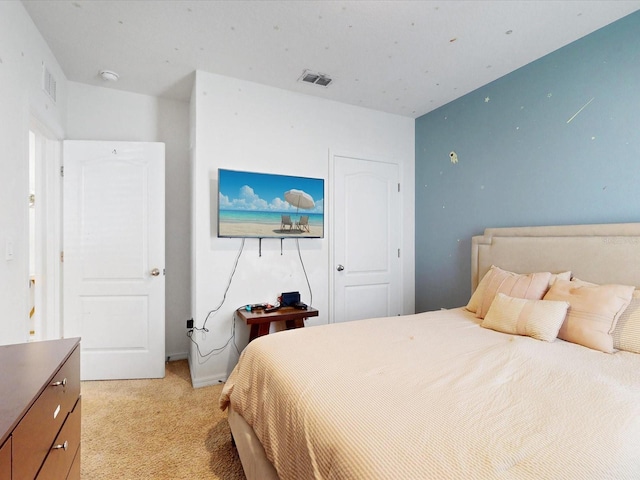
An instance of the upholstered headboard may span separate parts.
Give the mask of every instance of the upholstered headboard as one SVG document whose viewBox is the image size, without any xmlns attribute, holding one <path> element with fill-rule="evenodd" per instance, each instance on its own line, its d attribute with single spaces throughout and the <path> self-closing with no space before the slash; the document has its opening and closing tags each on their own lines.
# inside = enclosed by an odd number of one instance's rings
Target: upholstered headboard
<svg viewBox="0 0 640 480">
<path fill-rule="evenodd" d="M 601 284 L 612 283 L 640 286 L 640 223 L 628 223 L 624 224 L 609 224 L 500 228 L 486 228 L 484 234 L 472 237 L 472 293 L 476 288 L 479 282 L 492 265 L 518 273 L 549 271 L 553 273 L 570 270 L 574 276 L 583 280 Z"/>
</svg>

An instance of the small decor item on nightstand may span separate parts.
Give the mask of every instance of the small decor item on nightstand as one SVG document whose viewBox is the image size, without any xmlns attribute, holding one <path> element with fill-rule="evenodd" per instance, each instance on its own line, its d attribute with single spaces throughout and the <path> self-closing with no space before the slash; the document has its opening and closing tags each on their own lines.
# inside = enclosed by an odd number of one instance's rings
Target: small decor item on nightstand
<svg viewBox="0 0 640 480">
<path fill-rule="evenodd" d="M 249 304 L 245 306 L 245 310 L 250 311 L 258 310 L 262 309 L 266 309 L 270 307 L 271 307 L 271 305 L 267 303 L 261 303 L 257 304 Z"/>
<path fill-rule="evenodd" d="M 294 306 L 299 303 L 300 303 L 300 293 L 296 291 L 297 292 L 289 292 L 283 293 L 281 294 L 280 305 L 284 307 L 287 306 Z"/>
</svg>

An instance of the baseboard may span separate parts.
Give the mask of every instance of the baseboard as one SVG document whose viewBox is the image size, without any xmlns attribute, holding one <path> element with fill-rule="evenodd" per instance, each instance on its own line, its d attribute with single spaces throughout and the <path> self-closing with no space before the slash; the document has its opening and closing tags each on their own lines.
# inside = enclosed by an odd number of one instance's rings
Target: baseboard
<svg viewBox="0 0 640 480">
<path fill-rule="evenodd" d="M 172 361 L 174 361 L 188 359 L 188 352 L 181 352 L 177 353 L 167 354 L 165 357 L 167 362 Z"/>
<path fill-rule="evenodd" d="M 213 385 L 217 385 L 223 383 L 228 379 L 226 373 L 221 373 L 198 378 L 194 377 L 194 368 L 192 368 L 192 361 L 189 355 L 188 360 L 189 366 L 191 379 L 193 388 L 200 388 Z"/>
</svg>

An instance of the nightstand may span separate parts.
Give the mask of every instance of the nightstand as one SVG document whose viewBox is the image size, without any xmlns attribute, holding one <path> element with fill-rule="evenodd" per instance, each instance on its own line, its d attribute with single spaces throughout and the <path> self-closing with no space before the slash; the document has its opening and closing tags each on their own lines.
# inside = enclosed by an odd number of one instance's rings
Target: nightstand
<svg viewBox="0 0 640 480">
<path fill-rule="evenodd" d="M 286 330 L 304 327 L 304 319 L 311 317 L 315 317 L 319 314 L 318 310 L 310 307 L 306 310 L 289 307 L 284 307 L 272 312 L 265 312 L 261 309 L 256 309 L 252 311 L 248 311 L 243 307 L 236 310 L 235 314 L 247 324 L 250 326 L 250 333 L 249 342 L 260 336 L 267 335 L 269 332 L 271 322 L 280 321 L 285 321 Z"/>
</svg>

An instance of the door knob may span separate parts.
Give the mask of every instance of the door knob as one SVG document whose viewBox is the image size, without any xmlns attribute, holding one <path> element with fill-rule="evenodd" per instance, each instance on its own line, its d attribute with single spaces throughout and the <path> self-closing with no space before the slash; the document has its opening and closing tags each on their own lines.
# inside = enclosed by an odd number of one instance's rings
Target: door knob
<svg viewBox="0 0 640 480">
<path fill-rule="evenodd" d="M 160 272 L 158 268 L 154 268 L 151 272 L 151 275 L 154 276 L 159 276 Z"/>
<path fill-rule="evenodd" d="M 340 264 L 337 267 L 337 271 L 342 271 L 344 270 L 344 266 Z"/>
</svg>

